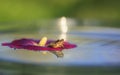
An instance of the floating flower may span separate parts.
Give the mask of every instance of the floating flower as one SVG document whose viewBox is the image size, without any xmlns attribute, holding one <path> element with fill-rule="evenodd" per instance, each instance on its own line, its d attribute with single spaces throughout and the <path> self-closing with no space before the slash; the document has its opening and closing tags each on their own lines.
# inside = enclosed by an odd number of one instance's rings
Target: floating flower
<svg viewBox="0 0 120 75">
<path fill-rule="evenodd" d="M 23 49 L 37 51 L 49 51 L 53 53 L 57 56 L 59 57 L 63 57 L 63 56 L 63 53 L 61 53 L 64 48 L 65 49 L 69 49 L 74 48 L 77 46 L 74 44 L 72 44 L 68 42 L 65 42 L 64 39 L 58 40 L 57 41 L 53 40 L 47 40 L 46 36 L 45 38 L 44 36 L 41 40 L 37 40 L 25 38 L 21 39 L 11 41 L 13 42 L 7 43 L 2 43 L 2 46 L 9 46 L 10 48 L 19 49 Z M 61 54 L 62 54 L 61 56 L 60 54 Z"/>
</svg>

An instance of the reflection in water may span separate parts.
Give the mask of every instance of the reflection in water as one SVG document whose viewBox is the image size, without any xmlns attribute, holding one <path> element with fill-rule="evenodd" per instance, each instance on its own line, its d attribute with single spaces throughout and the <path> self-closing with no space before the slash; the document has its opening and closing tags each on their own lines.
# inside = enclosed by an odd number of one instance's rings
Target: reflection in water
<svg viewBox="0 0 120 75">
<path fill-rule="evenodd" d="M 67 21 L 66 17 L 62 17 L 61 19 L 60 17 L 59 23 L 58 21 L 61 31 L 60 39 L 62 39 L 66 40 L 66 34 L 68 30 Z"/>
<path fill-rule="evenodd" d="M 60 39 L 68 40 L 67 39 L 67 34 L 66 33 L 62 33 L 61 35 L 60 33 Z"/>
<path fill-rule="evenodd" d="M 67 24 L 67 20 L 66 17 L 62 17 L 59 22 L 59 23 L 62 33 L 66 33 L 68 30 Z"/>
</svg>

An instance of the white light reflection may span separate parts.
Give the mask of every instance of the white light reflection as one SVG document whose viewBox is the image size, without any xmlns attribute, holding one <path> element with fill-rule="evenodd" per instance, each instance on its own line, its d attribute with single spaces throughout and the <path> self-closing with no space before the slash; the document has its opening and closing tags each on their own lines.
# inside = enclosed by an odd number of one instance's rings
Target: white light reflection
<svg viewBox="0 0 120 75">
<path fill-rule="evenodd" d="M 62 32 L 60 36 L 60 39 L 62 39 L 66 40 L 67 36 L 66 38 L 66 34 L 68 30 L 67 21 L 66 17 L 61 17 L 59 21 L 59 25 L 61 29 L 61 33 Z"/>
</svg>

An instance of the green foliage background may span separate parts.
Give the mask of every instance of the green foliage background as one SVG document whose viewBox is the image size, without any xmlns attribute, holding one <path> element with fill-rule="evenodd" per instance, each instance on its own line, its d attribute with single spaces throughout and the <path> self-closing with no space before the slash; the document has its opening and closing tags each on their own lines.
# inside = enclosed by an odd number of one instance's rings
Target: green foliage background
<svg viewBox="0 0 120 75">
<path fill-rule="evenodd" d="M 46 19 L 59 17 L 63 16 L 74 17 L 72 18 L 82 19 L 86 18 L 105 19 L 113 20 L 120 19 L 120 0 L 0 0 L 0 22 L 5 21 L 5 22 L 8 21 L 25 20 L 31 20 Z"/>
<path fill-rule="evenodd" d="M 35 26 L 34 24 L 28 25 L 31 23 L 25 24 L 18 24 L 14 22 L 31 22 L 39 20 L 39 21 L 42 20 L 53 19 L 58 18 L 62 16 L 64 16 L 77 19 L 78 20 L 82 20 L 86 19 L 93 20 L 99 20 L 105 22 L 103 21 L 107 22 L 102 25 L 120 27 L 120 21 L 119 23 L 120 17 L 120 0 L 0 0 L 0 32 L 5 32 L 19 30 L 24 29 L 29 26 L 30 29 Z M 13 24 L 14 23 L 16 24 Z M 20 29 L 17 29 L 18 28 Z"/>
</svg>

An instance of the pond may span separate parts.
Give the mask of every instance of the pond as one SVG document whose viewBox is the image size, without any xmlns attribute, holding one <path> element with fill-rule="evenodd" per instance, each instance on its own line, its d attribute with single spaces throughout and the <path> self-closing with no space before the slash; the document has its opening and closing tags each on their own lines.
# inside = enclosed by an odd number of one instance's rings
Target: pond
<svg viewBox="0 0 120 75">
<path fill-rule="evenodd" d="M 47 75 L 51 74 L 54 75 L 58 73 L 64 75 L 72 75 L 81 74 L 86 75 L 90 73 L 90 75 L 92 75 L 107 74 L 112 73 L 112 75 L 115 73 L 119 74 L 120 73 L 119 69 L 120 63 L 120 58 L 119 60 L 120 54 L 120 29 L 118 28 L 99 27 L 95 26 L 78 26 L 74 25 L 76 26 L 71 26 L 68 30 L 64 35 L 60 33 L 59 29 L 56 29 L 58 28 L 54 26 L 48 27 L 44 27 L 36 32 L 37 33 L 10 33 L 0 34 L 0 43 L 6 42 L 10 42 L 14 40 L 15 39 L 25 38 L 29 38 L 38 39 L 38 40 L 44 36 L 45 36 L 49 39 L 57 40 L 58 39 L 62 36 L 65 39 L 71 43 L 75 44 L 78 46 L 76 48 L 65 50 L 63 50 L 64 56 L 65 57 L 59 58 L 58 58 L 53 54 L 51 52 L 47 52 L 45 55 L 43 52 L 35 51 L 30 51 L 23 49 L 19 49 L 15 50 L 8 47 L 2 46 L 0 46 L 0 61 L 1 65 L 0 72 L 1 75 L 25 75 L 27 74 L 32 75 L 36 75 L 40 74 Z"/>
</svg>

